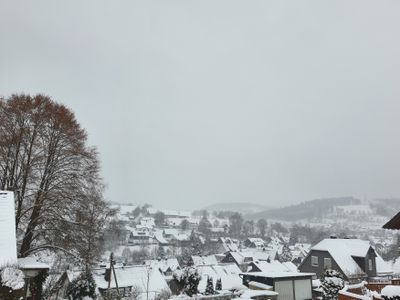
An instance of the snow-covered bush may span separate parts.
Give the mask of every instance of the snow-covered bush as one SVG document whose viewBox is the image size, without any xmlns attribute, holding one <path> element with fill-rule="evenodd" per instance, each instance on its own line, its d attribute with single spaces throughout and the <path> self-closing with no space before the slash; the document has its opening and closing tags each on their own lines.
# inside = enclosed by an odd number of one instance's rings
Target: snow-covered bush
<svg viewBox="0 0 400 300">
<path fill-rule="evenodd" d="M 0 271 L 0 299 L 6 299 L 13 300 L 19 299 L 23 296 L 24 292 L 24 288 L 25 284 L 23 272 L 15 266 L 4 266 Z"/>
<path fill-rule="evenodd" d="M 327 269 L 323 275 L 323 278 L 321 282 L 321 287 L 323 291 L 323 299 L 326 300 L 330 300 L 337 299 L 338 294 L 340 290 L 344 288 L 344 281 L 341 273 L 335 270 L 329 269 Z"/>
<path fill-rule="evenodd" d="M 178 271 L 173 274 L 173 277 L 176 283 L 178 292 L 183 293 L 191 297 L 192 295 L 196 295 L 198 292 L 198 286 L 200 282 L 201 278 L 200 273 L 199 275 L 198 270 L 192 267 L 187 267 L 182 270 Z"/>
<path fill-rule="evenodd" d="M 25 284 L 24 277 L 24 275 L 22 271 L 15 267 L 5 267 L 1 272 L 1 282 L 2 286 L 8 287 L 13 290 L 18 290 L 23 288 Z"/>
<path fill-rule="evenodd" d="M 88 271 L 89 272 L 83 272 L 75 279 L 70 284 L 67 289 L 67 295 L 71 296 L 72 298 L 78 300 L 82 300 L 86 298 L 84 297 L 89 297 L 95 299 L 96 295 L 95 293 L 96 287 L 92 274 Z"/>
<path fill-rule="evenodd" d="M 400 300 L 400 286 L 387 286 L 382 289 L 381 294 L 382 299 L 387 300 Z"/>
</svg>

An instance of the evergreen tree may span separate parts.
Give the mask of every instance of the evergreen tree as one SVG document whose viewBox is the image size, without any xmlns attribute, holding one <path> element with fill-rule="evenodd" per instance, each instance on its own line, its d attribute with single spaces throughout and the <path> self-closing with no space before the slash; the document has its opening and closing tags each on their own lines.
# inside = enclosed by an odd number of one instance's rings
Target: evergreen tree
<svg viewBox="0 0 400 300">
<path fill-rule="evenodd" d="M 166 258 L 166 254 L 163 246 L 160 245 L 157 250 L 156 255 L 157 257 L 155 258 L 160 259 L 164 259 Z"/>
<path fill-rule="evenodd" d="M 222 282 L 220 277 L 216 282 L 216 285 L 215 290 L 217 291 L 220 290 L 218 291 L 222 290 Z"/>
<path fill-rule="evenodd" d="M 344 281 L 340 272 L 331 269 L 327 269 L 323 275 L 323 279 L 321 283 L 321 287 L 323 291 L 323 299 L 326 300 L 333 300 L 337 299 L 339 291 L 344 287 Z"/>
<path fill-rule="evenodd" d="M 199 273 L 198 274 L 198 270 L 192 267 L 188 267 L 179 272 L 174 273 L 173 277 L 175 281 L 177 287 L 177 291 L 180 293 L 184 293 L 190 297 L 197 294 L 198 292 L 198 286 L 201 279 L 201 277 Z"/>
<path fill-rule="evenodd" d="M 96 288 L 96 285 L 92 275 L 90 271 L 86 271 L 88 272 L 83 272 L 75 279 L 70 284 L 67 289 L 67 295 L 72 297 L 72 299 L 81 300 L 85 298 L 86 297 L 90 297 L 94 299 L 96 296 L 95 292 Z"/>
<path fill-rule="evenodd" d="M 183 248 L 181 253 L 178 257 L 179 264 L 184 267 L 190 266 L 193 265 L 193 261 L 191 255 L 192 257 L 192 248 L 190 247 L 186 247 L 184 248 Z"/>
<path fill-rule="evenodd" d="M 209 276 L 208 275 L 206 288 L 205 293 L 205 295 L 211 295 L 215 294 L 214 289 L 213 282 L 213 278 Z"/>
<path fill-rule="evenodd" d="M 285 244 L 282 249 L 282 253 L 279 256 L 280 262 L 288 262 L 292 261 L 293 257 L 289 247 L 287 244 Z"/>
</svg>

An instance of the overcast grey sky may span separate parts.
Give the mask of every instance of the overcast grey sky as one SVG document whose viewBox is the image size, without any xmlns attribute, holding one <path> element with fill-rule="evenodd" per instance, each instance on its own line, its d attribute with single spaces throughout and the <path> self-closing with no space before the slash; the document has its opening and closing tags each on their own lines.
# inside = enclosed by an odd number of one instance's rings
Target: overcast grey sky
<svg viewBox="0 0 400 300">
<path fill-rule="evenodd" d="M 6 96 L 18 92 L 47 94 L 70 107 L 89 134 L 91 144 L 98 146 L 109 200 L 136 203 L 148 202 L 159 207 L 196 208 L 218 202 L 245 201 L 278 206 L 320 197 L 351 195 L 363 198 L 400 196 L 400 1 L 394 1 L 183 1 L 0 1 L 0 95 Z"/>
</svg>

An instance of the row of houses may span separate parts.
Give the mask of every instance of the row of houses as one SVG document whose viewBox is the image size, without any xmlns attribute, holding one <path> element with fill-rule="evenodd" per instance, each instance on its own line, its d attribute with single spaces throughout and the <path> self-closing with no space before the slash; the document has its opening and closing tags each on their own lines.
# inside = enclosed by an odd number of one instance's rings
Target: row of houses
<svg viewBox="0 0 400 300">
<path fill-rule="evenodd" d="M 300 273 L 294 264 L 289 262 L 285 263 L 270 259 L 267 255 L 256 251 L 241 255 L 249 259 L 246 270 L 243 270 L 243 264 L 236 260 L 230 262 L 229 257 L 237 257 L 234 252 L 227 253 L 222 259 L 219 255 L 197 256 L 192 257 L 193 267 L 197 270 L 201 277 L 198 289 L 200 293 L 205 293 L 208 279 L 219 280 L 222 286 L 221 294 L 226 293 L 230 295 L 237 292 L 249 294 L 250 290 L 267 288 L 268 295 L 283 295 L 284 291 L 281 287 L 285 286 L 282 282 L 292 282 L 306 278 L 310 280 L 309 293 L 312 289 L 311 279 L 314 274 Z M 181 272 L 183 268 L 179 264 L 176 258 L 162 260 L 147 260 L 144 265 L 126 266 L 115 266 L 115 277 L 110 275 L 110 265 L 103 268 L 98 268 L 93 270 L 95 280 L 99 295 L 105 296 L 111 289 L 111 294 L 128 295 L 134 290 L 139 291 L 142 298 L 156 299 L 163 294 L 177 293 L 177 287 L 172 274 Z M 79 274 L 68 271 L 61 278 L 58 286 L 64 287 L 53 294 L 64 297 L 68 284 Z M 51 299 L 59 299 L 55 296 Z"/>
</svg>

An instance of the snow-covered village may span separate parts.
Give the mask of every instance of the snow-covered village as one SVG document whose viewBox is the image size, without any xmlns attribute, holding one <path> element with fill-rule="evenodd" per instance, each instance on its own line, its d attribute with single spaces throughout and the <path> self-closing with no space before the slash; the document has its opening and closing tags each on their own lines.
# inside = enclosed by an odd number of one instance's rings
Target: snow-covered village
<svg viewBox="0 0 400 300">
<path fill-rule="evenodd" d="M 21 1 L 0 0 L 0 300 L 400 300 L 400 1 L 351 0 L 311 1 L 251 0 L 167 0 L 161 1 L 118 0 Z"/>
</svg>

